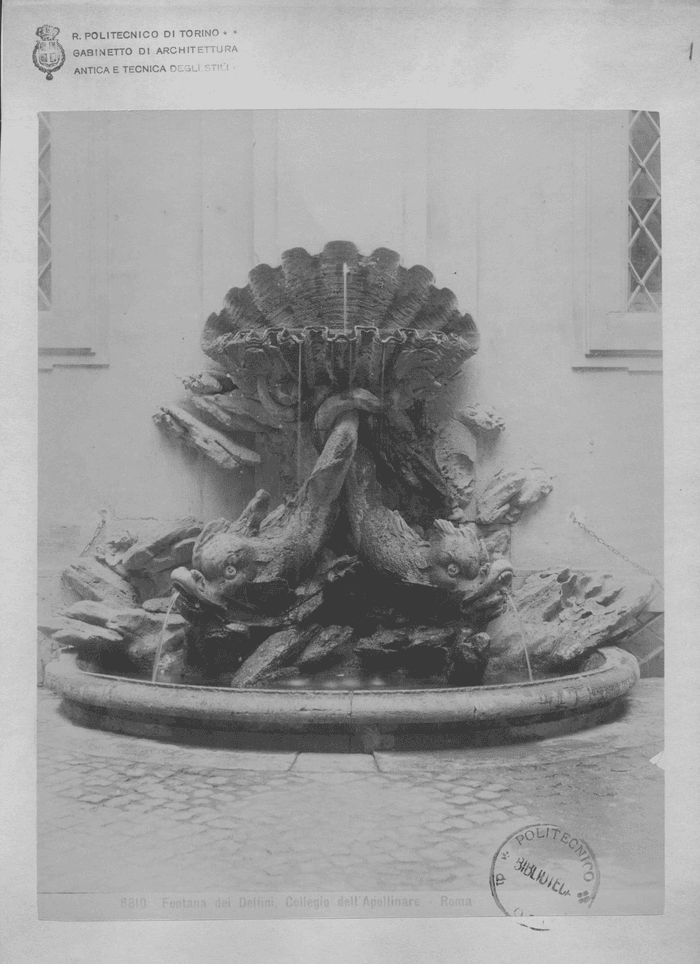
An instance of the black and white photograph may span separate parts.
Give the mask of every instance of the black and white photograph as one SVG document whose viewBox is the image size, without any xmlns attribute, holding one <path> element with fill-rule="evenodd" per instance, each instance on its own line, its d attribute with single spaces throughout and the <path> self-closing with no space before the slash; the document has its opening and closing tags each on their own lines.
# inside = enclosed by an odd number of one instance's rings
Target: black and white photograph
<svg viewBox="0 0 700 964">
<path fill-rule="evenodd" d="M 0 957 L 12 964 L 311 963 L 528 962 L 693 960 L 698 936 L 698 579 L 698 237 L 697 12 L 681 2 L 443 3 L 229 3 L 9 0 L 3 13 L 3 104 L 0 176 L 0 439 L 0 602 L 3 611 L 0 738 Z"/>
<path fill-rule="evenodd" d="M 656 914 L 663 908 L 663 770 L 662 145 L 663 117 L 653 110 L 599 112 L 416 110 L 46 112 L 38 114 L 39 536 L 38 888 L 47 915 L 69 895 L 123 895 L 124 908 L 178 917 L 230 908 L 239 916 Z"/>
</svg>

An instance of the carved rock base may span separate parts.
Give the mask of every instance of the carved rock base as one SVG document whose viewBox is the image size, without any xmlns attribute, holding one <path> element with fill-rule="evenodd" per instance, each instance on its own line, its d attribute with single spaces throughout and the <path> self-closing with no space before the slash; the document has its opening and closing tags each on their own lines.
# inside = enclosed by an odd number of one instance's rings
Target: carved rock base
<svg viewBox="0 0 700 964">
<path fill-rule="evenodd" d="M 652 578 L 637 574 L 625 574 L 624 582 L 611 574 L 576 572 L 567 568 L 532 574 L 513 596 L 519 614 L 508 611 L 488 625 L 491 638 L 491 653 L 483 683 L 497 683 L 528 679 L 524 647 L 525 642 L 533 673 L 536 677 L 577 671 L 582 662 L 596 649 L 619 641 L 630 630 L 636 616 L 646 607 L 656 588 Z"/>
<path fill-rule="evenodd" d="M 64 571 L 62 577 L 63 585 L 80 599 L 101 602 L 119 607 L 130 607 L 138 604 L 137 593 L 131 584 L 93 557 L 85 557 L 77 560 Z"/>
</svg>

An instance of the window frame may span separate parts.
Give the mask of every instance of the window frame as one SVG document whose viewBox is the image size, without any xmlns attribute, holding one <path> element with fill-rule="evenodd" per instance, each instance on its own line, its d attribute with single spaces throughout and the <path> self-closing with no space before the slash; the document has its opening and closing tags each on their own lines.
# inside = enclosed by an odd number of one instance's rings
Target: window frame
<svg viewBox="0 0 700 964">
<path fill-rule="evenodd" d="M 662 312 L 628 311 L 628 269 L 629 111 L 591 111 L 578 113 L 574 125 L 573 150 L 574 178 L 574 312 L 576 327 L 576 355 L 573 368 L 619 368 L 635 371 L 660 370 L 662 349 Z"/>
<path fill-rule="evenodd" d="M 52 279 L 51 308 L 37 311 L 38 325 L 39 370 L 49 371 L 56 367 L 103 367 L 108 365 L 107 332 L 109 287 L 108 116 L 102 112 L 49 112 L 51 137 L 51 251 Z"/>
</svg>

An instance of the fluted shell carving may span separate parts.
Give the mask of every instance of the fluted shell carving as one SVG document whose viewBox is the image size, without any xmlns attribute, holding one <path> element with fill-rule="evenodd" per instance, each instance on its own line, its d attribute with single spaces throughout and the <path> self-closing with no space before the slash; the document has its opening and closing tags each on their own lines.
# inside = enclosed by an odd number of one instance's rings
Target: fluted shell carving
<svg viewBox="0 0 700 964">
<path fill-rule="evenodd" d="M 245 288 L 233 288 L 227 293 L 222 311 L 209 317 L 202 336 L 202 350 L 226 369 L 244 393 L 254 395 L 267 387 L 276 402 L 287 406 L 300 397 L 307 398 L 319 387 L 327 386 L 334 392 L 356 387 L 383 394 L 396 388 L 413 398 L 424 399 L 434 395 L 478 348 L 479 335 L 470 314 L 460 314 L 453 292 L 435 287 L 432 272 L 420 265 L 405 269 L 397 252 L 382 247 L 363 257 L 352 242 L 330 242 L 316 257 L 300 247 L 284 252 L 280 266 L 258 265 L 249 274 L 249 281 Z"/>
</svg>

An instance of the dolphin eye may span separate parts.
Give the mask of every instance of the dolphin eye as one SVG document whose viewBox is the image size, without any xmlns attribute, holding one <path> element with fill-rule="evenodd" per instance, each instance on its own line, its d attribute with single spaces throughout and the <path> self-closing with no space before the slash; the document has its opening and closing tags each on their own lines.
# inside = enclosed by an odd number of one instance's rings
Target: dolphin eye
<svg viewBox="0 0 700 964">
<path fill-rule="evenodd" d="M 450 563 L 447 567 L 446 571 L 449 576 L 455 578 L 459 573 L 459 566 L 455 563 Z"/>
<path fill-rule="evenodd" d="M 228 564 L 225 569 L 225 575 L 230 578 L 232 578 L 236 576 L 238 572 L 237 568 L 232 564 Z"/>
</svg>

